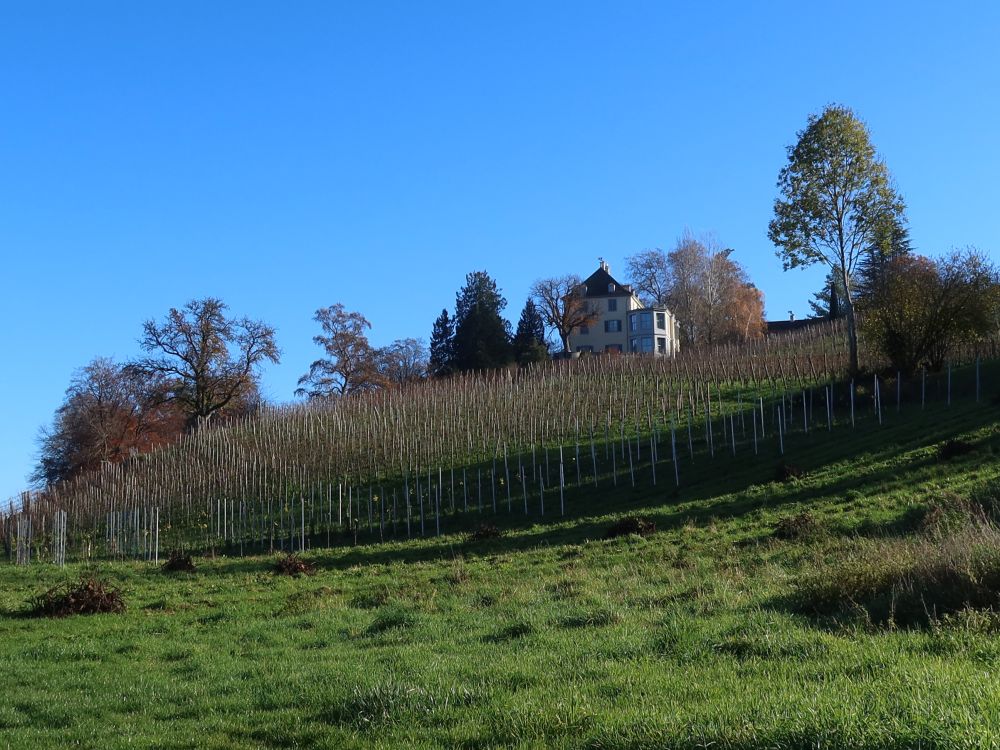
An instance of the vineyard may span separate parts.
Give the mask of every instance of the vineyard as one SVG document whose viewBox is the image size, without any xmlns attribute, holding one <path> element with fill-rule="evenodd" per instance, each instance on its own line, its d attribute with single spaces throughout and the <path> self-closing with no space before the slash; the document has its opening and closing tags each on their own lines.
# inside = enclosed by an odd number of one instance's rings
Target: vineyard
<svg viewBox="0 0 1000 750">
<path fill-rule="evenodd" d="M 17 562 L 104 558 L 159 560 L 164 550 L 210 551 L 234 555 L 436 535 L 491 517 L 539 519 L 572 515 L 577 497 L 601 486 L 682 488 L 690 466 L 776 446 L 782 456 L 787 442 L 841 425 L 861 430 L 881 423 L 894 411 L 982 396 L 979 361 L 992 355 L 994 346 L 961 351 L 944 371 L 903 378 L 869 354 L 861 364 L 870 375 L 849 381 L 844 329 L 836 324 L 747 344 L 688 352 L 675 359 L 610 356 L 557 361 L 528 370 L 466 375 L 320 403 L 268 408 L 257 416 L 200 431 L 174 445 L 11 501 L 0 522 L 8 557 Z"/>
</svg>

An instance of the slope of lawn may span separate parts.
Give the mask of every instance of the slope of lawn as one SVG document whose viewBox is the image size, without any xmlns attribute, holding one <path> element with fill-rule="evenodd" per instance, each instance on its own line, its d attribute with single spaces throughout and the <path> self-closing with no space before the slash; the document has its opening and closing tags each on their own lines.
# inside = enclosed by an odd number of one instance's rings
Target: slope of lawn
<svg viewBox="0 0 1000 750">
<path fill-rule="evenodd" d="M 150 564 L 0 566 L 0 665 L 4 682 L 0 711 L 0 747 L 276 747 L 905 748 L 1000 747 L 1000 643 L 990 614 L 963 613 L 908 627 L 873 620 L 848 601 L 838 614 L 813 615 L 795 599 L 803 584 L 853 556 L 892 551 L 920 534 L 929 507 L 973 495 L 1000 477 L 1000 406 L 965 402 L 887 414 L 886 426 L 842 427 L 789 437 L 785 460 L 804 476 L 776 482 L 777 454 L 772 443 L 756 457 L 746 447 L 687 468 L 677 491 L 672 476 L 612 482 L 569 496 L 566 518 L 500 518 L 501 538 L 472 542 L 463 534 L 307 552 L 318 573 L 296 578 L 273 575 L 274 557 L 196 559 L 196 573 L 166 575 Z M 25 617 L 26 601 L 51 586 L 95 570 L 125 591 L 126 614 L 44 619 Z M 604 539 L 610 525 L 629 513 L 650 519 L 658 529 L 652 536 Z M 969 442 L 974 450 L 945 461 L 938 448 L 952 437 Z"/>
</svg>

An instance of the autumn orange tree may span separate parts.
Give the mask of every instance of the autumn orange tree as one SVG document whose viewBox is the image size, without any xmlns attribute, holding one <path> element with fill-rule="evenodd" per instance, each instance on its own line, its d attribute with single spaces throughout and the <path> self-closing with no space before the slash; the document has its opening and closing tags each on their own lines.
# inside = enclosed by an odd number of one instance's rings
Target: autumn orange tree
<svg viewBox="0 0 1000 750">
<path fill-rule="evenodd" d="M 383 384 L 384 380 L 379 368 L 379 360 L 375 349 L 371 346 L 366 333 L 371 327 L 370 323 L 361 313 L 349 311 L 340 303 L 316 311 L 314 318 L 321 326 L 322 333 L 314 337 L 313 341 L 324 350 L 325 356 L 316 360 L 311 364 L 308 372 L 299 379 L 296 395 L 316 399 L 342 396 L 374 388 Z"/>
<path fill-rule="evenodd" d="M 95 470 L 105 463 L 119 463 L 138 453 L 143 453 L 176 439 L 184 430 L 185 416 L 170 403 L 163 403 L 158 397 L 158 384 L 141 377 L 131 369 L 121 366 L 107 358 L 98 357 L 74 373 L 63 402 L 57 409 L 51 426 L 42 429 L 39 439 L 38 461 L 31 478 L 34 483 L 44 485 L 72 478 L 84 472 Z"/>
</svg>

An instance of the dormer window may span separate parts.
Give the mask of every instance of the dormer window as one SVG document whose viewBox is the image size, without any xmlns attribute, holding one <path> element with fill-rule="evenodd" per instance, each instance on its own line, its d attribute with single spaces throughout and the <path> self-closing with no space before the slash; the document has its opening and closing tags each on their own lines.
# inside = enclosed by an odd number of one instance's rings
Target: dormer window
<svg viewBox="0 0 1000 750">
<path fill-rule="evenodd" d="M 608 288 L 608 292 L 613 294 L 616 290 L 616 284 L 614 283 L 609 283 Z"/>
</svg>

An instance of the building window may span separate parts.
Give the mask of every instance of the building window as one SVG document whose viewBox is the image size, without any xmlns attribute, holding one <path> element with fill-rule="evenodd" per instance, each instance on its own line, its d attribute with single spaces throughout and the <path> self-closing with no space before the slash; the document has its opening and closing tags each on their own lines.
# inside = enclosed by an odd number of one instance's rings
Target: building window
<svg viewBox="0 0 1000 750">
<path fill-rule="evenodd" d="M 609 352 L 622 353 L 622 344 L 609 344 L 605 346 L 605 352 Z"/>
<path fill-rule="evenodd" d="M 656 324 L 657 330 L 666 330 L 666 318 L 665 313 L 657 312 L 656 315 Z"/>
<path fill-rule="evenodd" d="M 647 332 L 652 331 L 652 313 L 648 312 L 639 312 L 629 316 L 630 328 L 630 332 Z"/>
<path fill-rule="evenodd" d="M 667 350 L 666 345 L 666 337 L 657 337 L 657 352 L 660 354 L 666 354 Z"/>
<path fill-rule="evenodd" d="M 608 292 L 613 294 L 616 290 L 616 284 L 614 283 L 609 283 L 608 288 Z"/>
<path fill-rule="evenodd" d="M 630 348 L 632 352 L 639 353 L 653 353 L 653 336 L 641 336 L 631 338 L 630 343 Z"/>
<path fill-rule="evenodd" d="M 621 320 L 606 320 L 604 323 L 604 327 L 605 333 L 610 333 L 621 332 L 622 328 Z"/>
<path fill-rule="evenodd" d="M 609 312 L 613 312 L 617 311 L 617 304 L 618 300 L 613 298 L 607 300 L 607 308 Z"/>
</svg>

